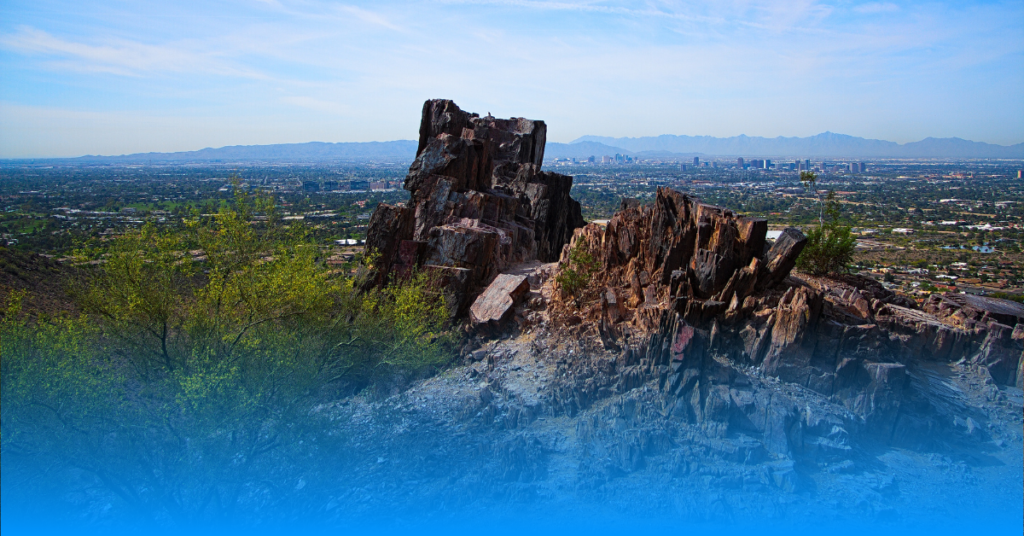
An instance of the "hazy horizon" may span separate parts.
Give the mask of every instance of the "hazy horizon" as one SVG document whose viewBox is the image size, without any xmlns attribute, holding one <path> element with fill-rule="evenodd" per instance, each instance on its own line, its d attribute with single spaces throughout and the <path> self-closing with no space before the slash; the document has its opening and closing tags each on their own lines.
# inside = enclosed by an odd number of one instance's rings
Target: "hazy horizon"
<svg viewBox="0 0 1024 536">
<path fill-rule="evenodd" d="M 472 1 L 339 3 L 316 0 L 229 0 L 185 7 L 154 2 L 117 3 L 13 0 L 0 7 L 0 158 L 36 158 L 188 151 L 212 147 L 309 142 L 365 142 L 416 138 L 421 103 L 428 98 L 451 98 L 468 111 L 546 120 L 550 141 L 568 143 L 582 136 L 637 137 L 662 135 L 804 137 L 830 132 L 903 144 L 929 138 L 958 138 L 1006 146 L 1024 142 L 1024 3 L 1017 2 L 928 3 L 743 1 L 703 3 L 562 1 Z"/>
<path fill-rule="evenodd" d="M 359 144 L 366 145 L 378 144 L 383 145 L 402 143 L 410 145 L 410 151 L 415 152 L 416 138 L 388 140 L 372 140 L 361 142 L 333 142 L 317 140 L 302 142 L 290 142 L 267 144 L 236 144 L 179 151 L 152 151 L 133 153 L 109 154 L 88 154 L 63 157 L 20 157 L 10 158 L 0 157 L 0 160 L 39 160 L 93 158 L 117 158 L 134 156 L 187 154 L 241 148 L 267 148 L 276 146 L 295 147 L 318 144 L 331 145 Z M 631 144 L 614 142 L 653 142 L 665 137 L 674 138 L 686 137 L 672 134 L 664 134 L 657 136 L 635 137 L 609 137 L 585 135 L 568 142 L 548 142 L 550 153 L 558 153 L 558 150 L 552 143 L 566 147 L 578 144 L 583 145 L 597 143 L 627 154 L 635 154 L 643 150 L 656 152 L 673 153 L 673 151 L 660 151 L 656 149 L 631 149 L 626 146 Z M 841 158 L 846 157 L 892 158 L 900 159 L 909 158 L 940 158 L 936 156 L 903 156 L 887 154 L 811 154 L 806 150 L 789 153 L 760 151 L 754 150 L 730 152 L 677 151 L 673 154 L 703 154 L 711 158 L 730 158 L 738 156 L 755 157 L 821 157 L 828 156 Z M 780 140 L 807 142 L 821 136 L 834 136 L 845 137 L 845 134 L 826 131 L 813 136 L 803 137 L 746 137 L 750 140 L 763 140 L 769 142 Z M 704 138 L 721 141 L 735 140 L 744 137 L 744 135 L 729 137 L 689 136 L 694 140 Z M 951 154 L 952 158 L 979 158 L 986 159 L 1017 158 L 1013 156 L 967 156 Z M 897 145 L 901 147 L 922 143 L 937 138 L 927 138 Z M 863 138 L 852 138 L 867 142 L 896 143 L 889 140 L 878 140 Z M 942 138 L 938 141 L 959 140 L 971 143 L 977 143 L 972 140 L 963 140 L 959 138 Z M 371 154 L 363 157 L 372 159 L 377 156 Z M 994 145 L 998 147 L 1007 148 L 1010 146 Z M 414 156 L 410 153 L 409 160 Z"/>
</svg>

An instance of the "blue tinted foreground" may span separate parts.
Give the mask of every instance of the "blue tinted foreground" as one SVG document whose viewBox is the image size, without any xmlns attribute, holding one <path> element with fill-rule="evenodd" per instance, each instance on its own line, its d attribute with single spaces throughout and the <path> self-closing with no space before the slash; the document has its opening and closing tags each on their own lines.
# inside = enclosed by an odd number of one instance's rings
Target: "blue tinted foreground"
<svg viewBox="0 0 1024 536">
<path fill-rule="evenodd" d="M 691 523 L 670 519 L 639 518 L 590 512 L 567 512 L 563 514 L 537 515 L 531 512 L 501 514 L 478 512 L 461 516 L 431 517 L 318 524 L 299 522 L 273 523 L 260 527 L 242 527 L 217 523 L 177 530 L 163 528 L 110 526 L 101 528 L 85 525 L 62 523 L 56 524 L 46 519 L 28 519 L 9 513 L 5 509 L 2 527 L 6 534 L 233 534 L 259 535 L 264 534 L 366 534 L 470 535 L 485 534 L 499 536 L 537 536 L 578 534 L 599 535 L 654 534 L 776 535 L 828 534 L 833 535 L 911 535 L 980 534 L 987 535 L 1018 534 L 1021 530 L 1021 513 L 986 516 L 926 516 L 883 521 L 853 521 L 833 522 L 811 519 L 802 521 L 731 524 L 715 522 Z"/>
<path fill-rule="evenodd" d="M 439 503 L 423 508 L 414 502 L 376 503 L 371 495 L 361 505 L 345 505 L 361 514 L 351 515 L 335 511 L 328 516 L 324 511 L 297 516 L 292 512 L 261 511 L 256 518 L 244 514 L 173 526 L 148 519 L 132 519 L 130 515 L 104 516 L 102 512 L 90 519 L 57 507 L 48 512 L 48 506 L 66 503 L 66 497 L 35 498 L 30 501 L 18 491 L 5 486 L 2 505 L 2 527 L 4 534 L 213 534 L 335 534 L 499 535 L 531 536 L 581 534 L 594 535 L 655 534 L 776 535 L 828 534 L 833 535 L 988 535 L 1019 534 L 1022 526 L 1020 468 L 1016 468 L 1018 476 L 1016 489 L 976 489 L 965 496 L 965 490 L 936 487 L 920 497 L 920 504 L 903 502 L 901 509 L 864 513 L 864 504 L 821 505 L 810 491 L 771 497 L 766 501 L 776 508 L 762 517 L 742 512 L 743 493 L 716 493 L 696 499 L 712 506 L 708 520 L 696 520 L 682 512 L 693 511 L 667 498 L 641 492 L 632 497 L 618 495 L 605 502 L 585 502 L 572 495 L 501 501 L 467 498 L 465 507 L 451 508 Z M 642 504 L 661 504 L 668 514 Z M 416 484 L 409 484 L 409 496 L 417 496 Z M 653 482 L 652 489 L 664 487 Z"/>
</svg>

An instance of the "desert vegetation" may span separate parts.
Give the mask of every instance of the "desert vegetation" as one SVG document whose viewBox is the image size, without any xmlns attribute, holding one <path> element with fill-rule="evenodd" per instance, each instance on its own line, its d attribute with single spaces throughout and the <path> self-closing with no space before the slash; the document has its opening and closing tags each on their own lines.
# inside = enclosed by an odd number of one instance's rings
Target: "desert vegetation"
<svg viewBox="0 0 1024 536">
<path fill-rule="evenodd" d="M 447 362 L 456 339 L 450 328 L 443 295 L 431 290 L 427 273 L 417 273 L 374 290 L 359 292 L 356 278 L 330 270 L 300 226 L 284 226 L 269 198 L 240 194 L 213 216 L 190 215 L 179 229 L 159 229 L 149 224 L 111 241 L 98 264 L 84 270 L 68 290 L 76 301 L 77 313 L 27 314 L 24 292 L 10 293 L 0 326 L 2 362 L 2 436 L 4 488 L 18 487 L 26 508 L 41 507 L 70 492 L 119 502 L 142 520 L 162 520 L 185 524 L 220 519 L 289 500 L 298 480 L 311 481 L 330 472 L 310 470 L 345 454 L 328 446 L 344 439 L 328 432 L 329 404 L 341 394 L 382 391 L 433 371 Z"/>
</svg>

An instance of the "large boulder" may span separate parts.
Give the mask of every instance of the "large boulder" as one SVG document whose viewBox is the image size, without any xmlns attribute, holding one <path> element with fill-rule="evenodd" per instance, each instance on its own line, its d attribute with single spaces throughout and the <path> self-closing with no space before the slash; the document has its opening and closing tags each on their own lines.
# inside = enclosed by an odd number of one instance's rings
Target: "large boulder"
<svg viewBox="0 0 1024 536">
<path fill-rule="evenodd" d="M 514 313 L 515 306 L 523 301 L 530 291 L 530 285 L 525 275 L 499 274 L 491 283 L 484 292 L 477 297 L 470 309 L 470 320 L 474 325 L 487 324 L 498 326 L 508 321 Z"/>
<path fill-rule="evenodd" d="M 796 265 L 797 259 L 807 243 L 807 239 L 802 232 L 794 228 L 786 228 L 772 246 L 766 255 L 764 275 L 763 279 L 759 282 L 762 287 L 774 285 L 782 281 Z"/>
</svg>

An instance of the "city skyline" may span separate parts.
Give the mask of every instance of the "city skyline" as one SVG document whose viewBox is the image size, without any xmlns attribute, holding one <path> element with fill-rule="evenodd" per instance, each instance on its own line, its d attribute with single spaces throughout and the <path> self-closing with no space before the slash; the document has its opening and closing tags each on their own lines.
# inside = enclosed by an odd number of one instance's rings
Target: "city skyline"
<svg viewBox="0 0 1024 536">
<path fill-rule="evenodd" d="M 798 2 L 781 6 L 768 2 L 699 3 L 537 2 L 332 3 L 265 0 L 213 2 L 189 8 L 150 3 L 11 1 L 0 7 L 0 67 L 4 72 L 0 94 L 0 158 L 45 157 L 185 151 L 213 147 L 318 141 L 349 142 L 407 139 L 415 137 L 417 111 L 426 98 L 452 98 L 464 108 L 546 120 L 551 141 L 568 142 L 583 136 L 634 137 L 672 135 L 803 137 L 829 131 L 901 143 L 953 137 L 1002 145 L 1024 142 L 1024 5 L 1008 2 L 906 4 Z"/>
</svg>

